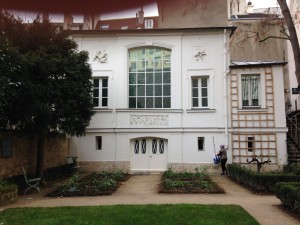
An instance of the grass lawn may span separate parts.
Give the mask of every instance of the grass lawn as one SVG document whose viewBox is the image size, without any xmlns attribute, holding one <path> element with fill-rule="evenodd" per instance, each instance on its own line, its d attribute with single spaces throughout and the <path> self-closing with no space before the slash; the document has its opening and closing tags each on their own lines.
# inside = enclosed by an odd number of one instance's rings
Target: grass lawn
<svg viewBox="0 0 300 225">
<path fill-rule="evenodd" d="M 8 209 L 0 212 L 0 225 L 233 225 L 258 225 L 260 224 L 241 207 L 236 205 L 206 205 L 184 204 L 178 205 L 126 205 L 104 206 L 74 207 L 33 208 L 22 208 Z"/>
</svg>

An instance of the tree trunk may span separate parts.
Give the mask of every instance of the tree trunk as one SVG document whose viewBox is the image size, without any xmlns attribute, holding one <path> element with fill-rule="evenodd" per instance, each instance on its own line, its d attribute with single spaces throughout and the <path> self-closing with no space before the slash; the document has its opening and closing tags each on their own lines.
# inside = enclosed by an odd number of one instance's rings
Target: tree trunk
<svg viewBox="0 0 300 225">
<path fill-rule="evenodd" d="M 282 11 L 289 33 L 290 37 L 289 37 L 291 44 L 294 56 L 295 70 L 295 74 L 297 79 L 298 85 L 299 90 L 300 88 L 300 50 L 299 43 L 295 26 L 293 19 L 292 19 L 290 11 L 287 4 L 286 0 L 277 0 L 278 3 Z"/>
<path fill-rule="evenodd" d="M 45 145 L 45 140 L 46 140 L 45 136 L 39 136 L 37 140 L 37 153 L 36 170 L 36 176 L 42 178 L 42 182 L 44 179 L 44 165 Z"/>
</svg>

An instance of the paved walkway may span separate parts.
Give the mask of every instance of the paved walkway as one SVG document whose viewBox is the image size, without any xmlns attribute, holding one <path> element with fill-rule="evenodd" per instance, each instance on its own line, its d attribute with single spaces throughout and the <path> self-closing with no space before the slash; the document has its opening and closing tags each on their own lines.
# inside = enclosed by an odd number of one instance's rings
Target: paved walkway
<svg viewBox="0 0 300 225">
<path fill-rule="evenodd" d="M 86 206 L 105 205 L 128 204 L 176 204 L 180 203 L 201 204 L 233 204 L 240 205 L 254 217 L 262 225 L 299 225 L 300 221 L 281 210 L 280 205 L 280 200 L 273 195 L 255 195 L 248 190 L 238 185 L 225 176 L 212 176 L 215 182 L 219 183 L 225 190 L 226 194 L 158 194 L 157 191 L 160 179 L 160 175 L 135 175 L 121 185 L 117 192 L 109 196 L 85 197 L 76 197 L 54 198 L 44 197 L 43 194 L 48 193 L 51 188 L 44 188 L 41 194 L 36 193 L 24 195 L 20 195 L 16 203 L 0 208 L 0 211 L 5 208 L 26 207 L 44 207 L 67 206 Z"/>
</svg>

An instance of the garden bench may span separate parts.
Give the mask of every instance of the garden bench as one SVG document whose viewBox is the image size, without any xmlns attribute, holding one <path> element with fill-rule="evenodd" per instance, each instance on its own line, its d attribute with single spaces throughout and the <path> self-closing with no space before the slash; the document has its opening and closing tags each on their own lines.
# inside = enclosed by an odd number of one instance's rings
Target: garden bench
<svg viewBox="0 0 300 225">
<path fill-rule="evenodd" d="M 24 193 L 24 195 L 31 189 L 35 189 L 39 191 L 40 194 L 40 190 L 39 186 L 41 179 L 41 177 L 38 177 L 29 179 L 26 172 L 25 168 L 22 165 L 22 168 L 24 176 L 25 181 L 28 187 L 27 188 Z"/>
</svg>

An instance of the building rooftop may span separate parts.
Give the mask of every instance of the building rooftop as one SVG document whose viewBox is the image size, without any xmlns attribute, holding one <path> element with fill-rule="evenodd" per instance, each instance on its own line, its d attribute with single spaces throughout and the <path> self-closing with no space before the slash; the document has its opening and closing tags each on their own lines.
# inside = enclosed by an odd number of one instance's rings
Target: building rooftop
<svg viewBox="0 0 300 225">
<path fill-rule="evenodd" d="M 284 61 L 233 61 L 232 59 L 231 63 L 230 68 L 249 67 L 255 67 L 262 66 L 279 65 L 285 65 L 288 63 Z"/>
</svg>

